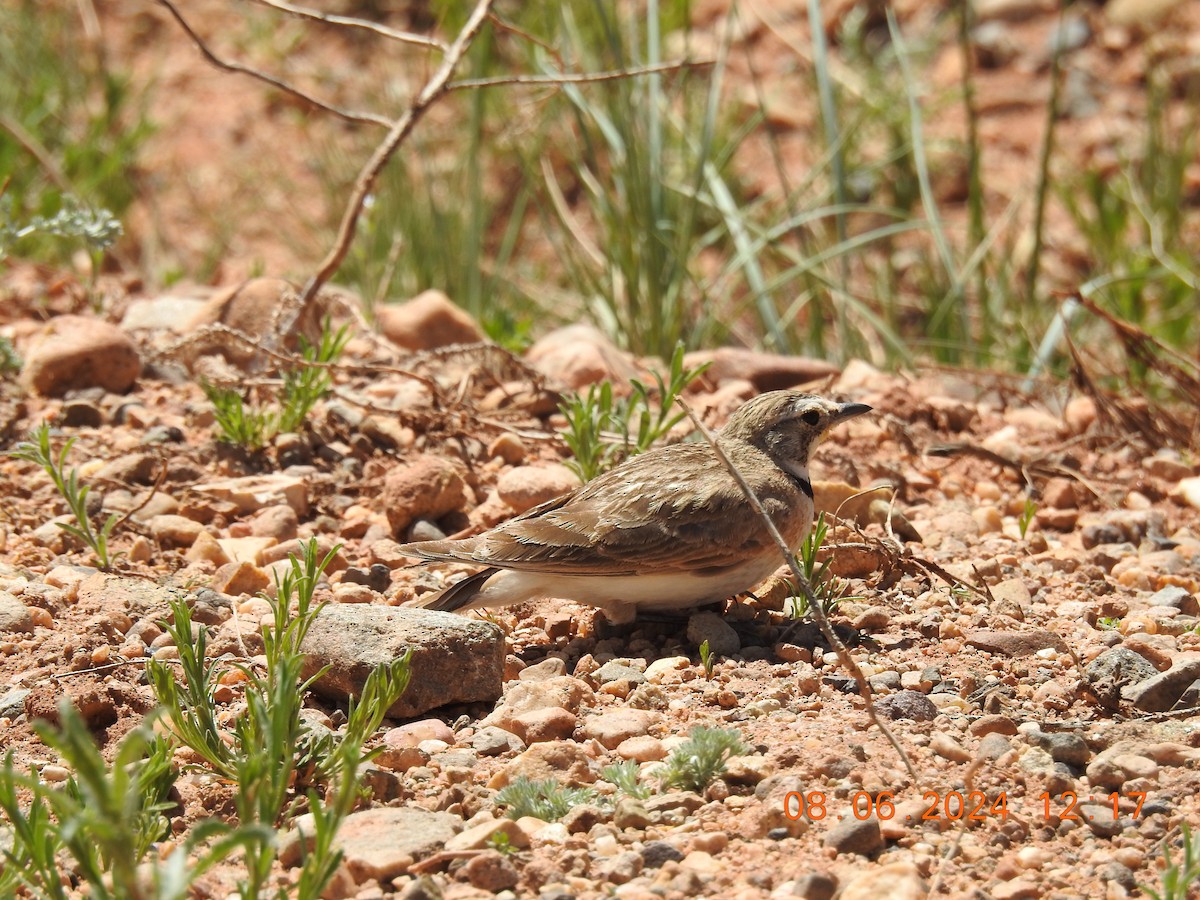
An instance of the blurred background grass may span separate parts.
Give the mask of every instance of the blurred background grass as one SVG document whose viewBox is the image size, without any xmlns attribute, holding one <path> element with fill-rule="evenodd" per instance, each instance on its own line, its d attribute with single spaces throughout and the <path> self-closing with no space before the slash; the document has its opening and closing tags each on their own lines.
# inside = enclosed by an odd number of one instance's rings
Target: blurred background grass
<svg viewBox="0 0 1200 900">
<path fill-rule="evenodd" d="M 1103 14 L 1090 6 L 1066 9 L 1029 84 L 1046 93 L 1034 113 L 1041 136 L 1021 171 L 997 180 L 977 101 L 980 66 L 996 67 L 968 4 L 839 4 L 836 17 L 815 0 L 780 8 L 728 3 L 699 9 L 679 0 L 571 0 L 554 4 L 498 4 L 497 18 L 470 50 L 461 77 L 635 68 L 677 59 L 705 64 L 589 85 L 497 87 L 457 92 L 444 99 L 387 168 L 338 280 L 361 295 L 365 308 L 438 287 L 479 318 L 492 339 L 516 349 L 557 323 L 589 319 L 632 352 L 668 357 L 678 340 L 691 347 L 733 343 L 842 361 L 859 356 L 890 367 L 923 361 L 1025 371 L 1057 314 L 1059 293 L 1078 290 L 1173 347 L 1192 355 L 1198 345 L 1197 78 L 1180 78 L 1177 56 L 1133 41 L 1128 51 L 1146 54 L 1139 106 L 1107 153 L 1081 154 L 1071 131 L 1081 114 L 1070 102 L 1074 24 Z M 152 111 L 157 82 L 105 41 L 114 28 L 80 14 L 91 6 L 12 0 L 0 7 L 0 169 L 9 182 L 3 199 L 10 224 L 54 213 L 68 196 L 137 220 L 139 204 L 165 186 L 144 176 L 164 144 Z M 251 84 L 276 114 L 256 127 L 278 130 L 279 159 L 257 170 L 227 166 L 248 207 L 191 217 L 208 242 L 204 253 L 168 261 L 146 251 L 172 240 L 144 222 L 118 249 L 151 282 L 228 280 L 235 255 L 255 257 L 255 240 L 234 237 L 244 215 L 286 213 L 278 230 L 291 255 L 287 273 L 259 260 L 248 268 L 301 277 L 328 242 L 358 167 L 380 134 L 295 108 L 265 86 Z M 210 4 L 226 54 L 285 75 L 316 94 L 393 115 L 437 55 L 290 20 L 255 5 Z M 465 16 L 464 5 L 442 0 L 425 5 L 343 2 L 336 11 L 449 36 Z M 34 237 L 9 248 L 10 257 L 66 262 L 62 243 Z M 1079 320 L 1070 325 L 1077 343 L 1101 339 L 1100 324 Z M 949 55 L 959 59 L 957 78 L 936 77 Z M 170 22 L 156 21 L 141 30 L 176 38 Z M 1062 375 L 1066 358 L 1041 361 Z M 297 164 L 307 182 L 290 182 Z"/>
</svg>

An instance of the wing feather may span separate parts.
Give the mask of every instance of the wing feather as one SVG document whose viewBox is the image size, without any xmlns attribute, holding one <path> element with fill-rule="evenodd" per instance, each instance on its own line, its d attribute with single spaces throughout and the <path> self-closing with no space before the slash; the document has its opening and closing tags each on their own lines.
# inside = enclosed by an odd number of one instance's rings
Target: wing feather
<svg viewBox="0 0 1200 900">
<path fill-rule="evenodd" d="M 439 541 L 405 545 L 405 551 L 428 559 L 449 560 L 534 573 L 592 575 L 633 575 L 682 570 L 717 572 L 742 563 L 772 541 L 747 502 L 740 488 L 728 475 L 708 444 L 678 444 L 637 456 L 580 488 L 531 510 L 479 536 L 459 541 Z M 786 531 L 796 529 L 790 519 L 797 519 L 796 490 L 775 466 L 764 467 L 752 448 L 727 448 L 759 496 L 774 520 Z M 676 481 L 667 473 L 680 473 Z"/>
</svg>

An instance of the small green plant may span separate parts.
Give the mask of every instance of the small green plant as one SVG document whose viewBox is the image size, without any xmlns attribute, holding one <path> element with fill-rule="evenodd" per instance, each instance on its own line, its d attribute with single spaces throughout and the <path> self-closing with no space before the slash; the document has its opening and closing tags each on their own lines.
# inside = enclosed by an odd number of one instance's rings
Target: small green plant
<svg viewBox="0 0 1200 900">
<path fill-rule="evenodd" d="M 300 431 L 316 402 L 330 389 L 332 381 L 327 366 L 339 358 L 350 336 L 347 327 L 342 325 L 335 333 L 326 321 L 318 344 L 313 345 L 302 336 L 300 340 L 302 363 L 284 371 L 276 405 L 268 407 L 251 404 L 239 391 L 202 382 L 201 387 L 213 408 L 220 441 L 244 448 L 251 452 L 258 452 L 277 434 Z"/>
<path fill-rule="evenodd" d="M 738 731 L 701 726 L 692 730 L 687 741 L 675 749 L 667 758 L 658 773 L 664 789 L 675 788 L 687 791 L 701 792 L 724 772 L 726 762 L 729 757 L 749 752 L 749 748 L 744 744 Z"/>
<path fill-rule="evenodd" d="M 1025 500 L 1024 506 L 1021 514 L 1018 518 L 1018 527 L 1021 538 L 1024 539 L 1031 524 L 1037 512 L 1038 508 L 1036 501 L 1028 495 Z"/>
<path fill-rule="evenodd" d="M 351 701 L 344 730 L 336 739 L 329 733 L 315 734 L 300 718 L 304 694 L 324 670 L 303 681 L 300 676 L 305 657 L 300 647 L 322 607 L 312 602 L 317 582 L 338 548 L 319 560 L 315 540 L 304 543 L 302 559 L 291 558 L 290 568 L 277 579 L 276 599 L 271 600 L 273 622 L 263 628 L 265 674 L 241 664 L 234 665 L 246 675 L 245 712 L 227 729 L 219 725 L 213 694 L 224 671 L 221 663 L 206 659 L 207 639 L 203 627 L 193 636 L 191 613 L 182 599 L 171 604 L 173 620 L 165 625 L 178 646 L 180 677 L 172 667 L 152 660 L 147 669 L 154 691 L 165 710 L 165 726 L 174 738 L 197 754 L 207 768 L 238 786 L 235 801 L 239 822 L 266 828 L 267 839 L 252 841 L 245 851 L 246 877 L 239 887 L 243 898 L 258 897 L 269 877 L 278 849 L 272 829 L 286 827 L 305 806 L 312 817 L 312 831 L 300 876 L 299 895 L 316 897 L 335 872 L 341 855 L 332 842 L 338 826 L 359 799 L 358 767 L 374 755 L 363 746 L 408 685 L 410 653 L 370 673 L 358 698 Z"/>
<path fill-rule="evenodd" d="M 51 217 L 35 215 L 22 227 L 13 222 L 12 204 L 0 196 L 0 258 L 5 257 L 21 240 L 37 235 L 41 235 L 81 243 L 91 258 L 91 272 L 93 280 L 100 270 L 104 253 L 113 246 L 122 233 L 121 223 L 106 209 L 93 210 L 80 205 L 73 197 L 64 198 L 62 208 Z"/>
<path fill-rule="evenodd" d="M 176 777 L 170 741 L 153 733 L 153 714 L 121 740 L 111 764 L 106 762 L 72 703 L 64 698 L 59 707 L 59 728 L 40 722 L 35 726 L 44 743 L 57 752 L 73 774 L 62 788 L 50 787 L 35 775 L 18 773 L 10 750 L 0 770 L 0 807 L 10 827 L 11 848 L 5 851 L 0 880 L 0 892 L 12 897 L 19 886 L 33 896 L 61 900 L 73 895 L 63 877 L 64 855 L 72 861 L 72 869 L 94 898 L 153 898 L 180 900 L 191 895 L 188 887 L 210 867 L 261 836 L 252 829 L 234 829 L 215 821 L 194 827 L 186 841 L 165 860 L 159 860 L 156 843 L 168 835 L 166 812 L 175 805 L 167 797 Z"/>
<path fill-rule="evenodd" d="M 1118 629 L 1121 621 L 1119 617 L 1099 617 L 1096 622 L 1096 628 L 1100 630 L 1112 631 Z"/>
<path fill-rule="evenodd" d="M 655 371 L 653 388 L 634 378 L 631 383 L 631 394 L 626 398 L 615 398 L 610 381 L 590 386 L 585 395 L 573 394 L 559 407 L 569 423 L 563 438 L 574 456 L 567 464 L 586 482 L 630 457 L 646 451 L 665 436 L 685 415 L 676 408 L 676 400 L 690 384 L 706 370 L 707 364 L 691 368 L 684 367 L 684 346 L 679 342 L 672 355 L 666 380 Z"/>
<path fill-rule="evenodd" d="M 621 762 L 607 766 L 602 770 L 601 777 L 606 781 L 614 785 L 623 793 L 634 798 L 644 799 L 652 795 L 649 787 L 641 782 L 639 778 L 639 766 L 635 760 L 624 760 Z"/>
<path fill-rule="evenodd" d="M 73 468 L 68 472 L 65 467 L 66 458 L 76 439 L 72 437 L 66 441 L 55 457 L 50 446 L 49 426 L 44 422 L 30 433 L 29 441 L 20 443 L 8 454 L 12 457 L 35 463 L 43 468 L 66 503 L 75 520 L 75 524 L 58 522 L 59 527 L 86 545 L 94 552 L 101 567 L 106 569 L 110 567 L 109 537 L 121 517 L 112 513 L 99 528 L 93 526 L 87 508 L 87 500 L 91 486 L 80 484 L 77 469 Z"/>
<path fill-rule="evenodd" d="M 4 377 L 18 373 L 22 366 L 22 361 L 10 340 L 6 337 L 0 336 L 0 377 Z"/>
<path fill-rule="evenodd" d="M 213 408 L 220 441 L 241 447 L 251 452 L 258 452 L 277 431 L 277 413 L 252 406 L 239 391 L 214 385 L 201 381 L 201 387 Z"/>
<path fill-rule="evenodd" d="M 505 856 L 514 856 L 518 851 L 517 847 L 513 844 L 508 833 L 502 830 L 498 830 L 487 839 L 487 846 Z"/>
<path fill-rule="evenodd" d="M 708 639 L 705 639 L 699 646 L 698 650 L 702 666 L 704 670 L 706 680 L 711 682 L 713 675 L 716 660 L 711 648 Z"/>
<path fill-rule="evenodd" d="M 799 549 L 798 560 L 801 571 L 827 618 L 835 614 L 841 603 L 847 599 L 845 581 L 829 573 L 832 557 L 828 556 L 823 560 L 818 560 L 829 532 L 823 510 Z M 794 587 L 788 602 L 793 620 L 809 617 L 811 610 L 807 596 Z"/>
<path fill-rule="evenodd" d="M 574 807 L 589 802 L 595 798 L 595 792 L 587 788 L 567 787 L 551 779 L 537 781 L 521 776 L 497 793 L 495 802 L 499 805 L 508 807 L 507 814 L 512 819 L 531 816 L 547 821 L 556 821 L 564 816 Z"/>
<path fill-rule="evenodd" d="M 1139 885 L 1142 891 L 1154 900 L 1188 900 L 1192 895 L 1192 886 L 1200 882 L 1200 839 L 1194 840 L 1190 829 L 1187 823 L 1182 823 L 1180 827 L 1182 858 L 1178 863 L 1173 859 L 1168 841 L 1164 839 L 1162 846 L 1162 852 L 1165 864 L 1160 871 L 1160 882 L 1157 889 L 1144 885 Z"/>
</svg>

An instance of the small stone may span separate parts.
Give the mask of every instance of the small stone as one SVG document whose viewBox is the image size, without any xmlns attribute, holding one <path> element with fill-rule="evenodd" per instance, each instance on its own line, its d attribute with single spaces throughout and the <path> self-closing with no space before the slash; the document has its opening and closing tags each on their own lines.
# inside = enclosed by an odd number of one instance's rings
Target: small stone
<svg viewBox="0 0 1200 900">
<path fill-rule="evenodd" d="M 668 680 L 671 675 L 691 666 L 691 660 L 685 656 L 675 656 L 673 657 L 663 657 L 655 660 L 648 665 L 645 674 L 646 681 L 652 684 L 660 684 Z"/>
<path fill-rule="evenodd" d="M 450 852 L 486 849 L 500 834 L 508 839 L 509 846 L 518 849 L 527 849 L 530 843 L 529 835 L 518 822 L 508 818 L 500 818 L 481 822 L 466 828 L 446 842 L 444 849 Z"/>
<path fill-rule="evenodd" d="M 1147 605 L 1151 607 L 1159 606 L 1173 608 L 1179 610 L 1181 614 L 1188 616 L 1200 616 L 1200 605 L 1193 594 L 1181 587 L 1174 585 L 1169 585 L 1156 592 L 1147 599 Z"/>
<path fill-rule="evenodd" d="M 732 656 L 741 650 L 741 641 L 736 631 L 718 614 L 711 612 L 698 612 L 689 617 L 686 634 L 689 642 L 698 648 L 707 640 L 710 652 L 720 657 Z"/>
<path fill-rule="evenodd" d="M 189 518 L 183 516 L 166 514 L 153 516 L 148 523 L 153 538 L 159 543 L 167 546 L 182 547 L 191 547 L 195 541 L 204 530 L 201 524 Z"/>
<path fill-rule="evenodd" d="M 487 448 L 488 457 L 497 458 L 510 465 L 518 465 L 526 458 L 527 449 L 523 441 L 516 435 L 510 432 L 501 432 Z"/>
<path fill-rule="evenodd" d="M 543 682 L 562 677 L 566 675 L 566 665 L 564 660 L 558 657 L 549 657 L 539 662 L 527 666 L 520 671 L 518 677 L 521 681 L 534 682 Z"/>
<path fill-rule="evenodd" d="M 186 554 L 186 558 L 191 562 L 205 561 L 214 563 L 219 566 L 225 565 L 231 561 L 218 542 L 216 538 L 206 532 L 201 531 L 194 540 Z"/>
<path fill-rule="evenodd" d="M 840 854 L 851 853 L 868 856 L 878 851 L 885 845 L 878 821 L 874 819 L 861 820 L 847 819 L 832 828 L 825 836 L 823 844 Z"/>
<path fill-rule="evenodd" d="M 1054 761 L 1077 767 L 1085 766 L 1092 755 L 1083 738 L 1077 734 L 1069 732 L 1054 732 L 1048 733 L 1038 731 L 1030 733 L 1027 737 L 1030 743 L 1047 751 Z"/>
<path fill-rule="evenodd" d="M 650 814 L 642 800 L 631 797 L 622 797 L 617 803 L 614 811 L 613 822 L 618 829 L 642 829 L 653 823 Z"/>
<path fill-rule="evenodd" d="M 800 900 L 831 900 L 836 895 L 838 887 L 838 880 L 834 875 L 822 872 L 804 874 L 791 883 L 791 888 L 784 896 L 788 898 L 800 898 Z M 873 894 L 869 897 L 880 897 L 885 895 Z"/>
<path fill-rule="evenodd" d="M 473 887 L 493 894 L 516 887 L 520 879 L 519 874 L 511 861 L 497 850 L 487 849 L 470 858 L 463 868 L 463 873 Z"/>
<path fill-rule="evenodd" d="M 471 747 L 481 756 L 497 756 L 509 752 L 519 752 L 525 749 L 525 744 L 515 734 L 495 726 L 484 726 L 478 730 L 470 740 Z"/>
<path fill-rule="evenodd" d="M 1099 837 L 1106 838 L 1116 837 L 1123 829 L 1118 817 L 1114 816 L 1111 802 L 1090 802 L 1084 801 L 1078 805 L 1078 814 L 1093 833 Z"/>
<path fill-rule="evenodd" d="M 608 820 L 605 812 L 598 806 L 586 803 L 573 807 L 560 821 L 570 834 L 588 833 L 595 825 Z"/>
<path fill-rule="evenodd" d="M 386 880 L 404 874 L 415 861 L 440 849 L 455 833 L 462 822 L 459 818 L 443 812 L 430 812 L 414 806 L 373 808 L 352 813 L 345 818 L 334 839 L 334 847 L 344 853 L 343 864 L 357 882 Z M 279 860 L 287 868 L 299 865 L 306 851 L 312 849 L 315 834 L 309 817 L 301 817 L 285 838 L 280 849 Z"/>
<path fill-rule="evenodd" d="M 930 749 L 939 756 L 954 762 L 968 762 L 971 758 L 971 754 L 953 738 L 943 732 L 934 732 L 930 744 Z"/>
<path fill-rule="evenodd" d="M 636 735 L 622 741 L 614 750 L 622 759 L 631 759 L 640 763 L 662 760 L 667 756 L 667 749 L 661 740 L 647 735 Z"/>
<path fill-rule="evenodd" d="M 605 684 L 615 681 L 626 681 L 636 684 L 644 683 L 646 678 L 643 672 L 633 667 L 614 660 L 604 664 L 591 675 L 591 679 L 598 684 Z"/>
<path fill-rule="evenodd" d="M 438 740 L 452 745 L 455 739 L 454 733 L 444 721 L 430 718 L 416 721 L 392 728 L 384 733 L 383 741 L 386 746 L 399 748 L 406 747 L 417 747 L 425 740 Z"/>
<path fill-rule="evenodd" d="M 252 536 L 273 538 L 277 542 L 294 540 L 298 535 L 298 527 L 299 521 L 295 510 L 289 505 L 273 505 L 260 510 L 249 522 Z"/>
<path fill-rule="evenodd" d="M 895 720 L 924 721 L 932 721 L 938 714 L 937 708 L 926 695 L 914 691 L 901 691 L 876 700 L 876 709 L 881 716 Z"/>
<path fill-rule="evenodd" d="M 515 513 L 520 514 L 569 492 L 580 485 L 579 476 L 565 465 L 555 464 L 540 466 L 521 466 L 511 469 L 500 476 L 496 485 L 499 496 Z"/>
<path fill-rule="evenodd" d="M 983 737 L 987 734 L 1016 734 L 1016 723 L 1006 715 L 997 714 L 981 715 L 971 723 L 970 731 L 974 736 Z"/>
<path fill-rule="evenodd" d="M 1194 509 L 1200 509 L 1200 476 L 1182 479 L 1171 493 L 1171 497 L 1178 502 Z"/>
<path fill-rule="evenodd" d="M 526 359 L 552 382 L 572 390 L 579 390 L 589 385 L 605 380 L 620 384 L 640 375 L 629 355 L 620 350 L 601 332 L 593 326 L 578 324 L 557 329 L 541 337 L 526 353 Z"/>
<path fill-rule="evenodd" d="M 273 583 L 266 573 L 251 562 L 230 562 L 220 567 L 214 574 L 210 585 L 213 590 L 232 596 L 254 596 L 268 587 Z"/>
<path fill-rule="evenodd" d="M 640 852 L 645 868 L 657 869 L 668 862 L 679 862 L 684 858 L 684 854 L 672 844 L 662 840 L 651 840 L 642 845 Z"/>
<path fill-rule="evenodd" d="M 476 343 L 484 340 L 483 332 L 473 318 L 441 291 L 430 289 L 403 303 L 383 306 L 376 310 L 376 317 L 384 337 L 403 348 L 414 351 L 433 349 L 453 344 Z"/>
</svg>

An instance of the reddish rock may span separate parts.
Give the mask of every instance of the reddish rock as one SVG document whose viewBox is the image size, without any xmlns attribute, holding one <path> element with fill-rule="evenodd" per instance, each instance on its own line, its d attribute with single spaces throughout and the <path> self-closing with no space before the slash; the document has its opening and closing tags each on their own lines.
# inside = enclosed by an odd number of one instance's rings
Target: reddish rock
<svg viewBox="0 0 1200 900">
<path fill-rule="evenodd" d="M 546 466 L 519 466 L 504 473 L 497 481 L 497 494 L 515 513 L 520 514 L 570 491 L 580 485 L 579 477 L 565 465 L 553 464 Z"/>
<path fill-rule="evenodd" d="M 31 390 L 46 396 L 60 396 L 70 390 L 99 387 L 114 393 L 121 393 L 131 389 L 141 372 L 141 362 L 135 344 L 122 330 L 104 321 L 84 316 L 65 315 L 49 320 L 26 355 L 22 380 Z"/>
<path fill-rule="evenodd" d="M 537 341 L 526 353 L 526 359 L 553 382 L 572 390 L 577 390 L 601 381 L 625 382 L 640 376 L 631 356 L 618 348 L 595 327 L 580 324 L 555 330 Z"/>
<path fill-rule="evenodd" d="M 282 307 L 296 287 L 285 279 L 259 276 L 228 287 L 212 297 L 189 323 L 189 331 L 195 331 L 211 325 L 223 325 L 257 341 L 272 342 L 280 323 Z M 323 319 L 327 311 L 327 305 L 319 299 L 310 305 L 285 344 L 290 349 L 296 349 L 296 333 L 315 343 L 321 336 Z M 201 352 L 217 353 L 236 365 L 243 366 L 261 356 L 260 351 L 250 344 L 223 338 L 210 345 L 203 345 Z"/>
<path fill-rule="evenodd" d="M 485 339 L 479 326 L 467 312 L 453 303 L 445 294 L 437 290 L 427 290 L 409 301 L 381 308 L 377 313 L 377 320 L 385 337 L 402 348 L 414 351 L 433 349 L 453 344 L 476 343 Z"/>
<path fill-rule="evenodd" d="M 723 347 L 714 351 L 702 350 L 689 353 L 685 358 L 685 366 L 694 367 L 705 362 L 711 363 L 704 377 L 716 383 L 737 379 L 750 381 L 758 392 L 790 388 L 839 375 L 840 368 L 823 360 L 762 352 L 741 348 Z"/>
<path fill-rule="evenodd" d="M 395 468 L 387 475 L 382 495 L 382 500 L 390 527 L 395 535 L 402 538 L 405 530 L 416 518 L 437 518 L 463 508 L 467 501 L 467 486 L 457 466 L 442 457 L 422 456 L 413 463 Z"/>
</svg>

